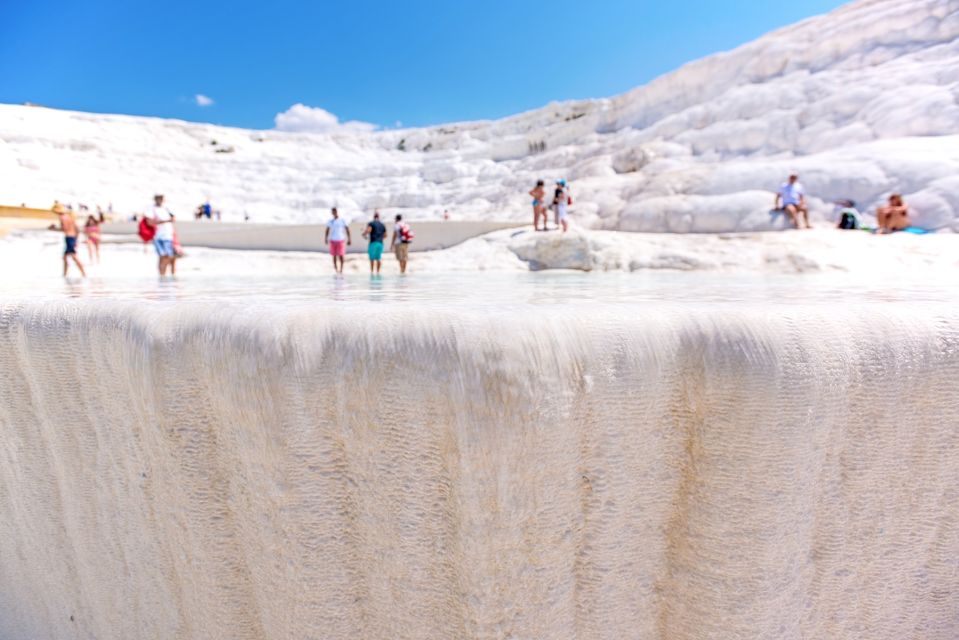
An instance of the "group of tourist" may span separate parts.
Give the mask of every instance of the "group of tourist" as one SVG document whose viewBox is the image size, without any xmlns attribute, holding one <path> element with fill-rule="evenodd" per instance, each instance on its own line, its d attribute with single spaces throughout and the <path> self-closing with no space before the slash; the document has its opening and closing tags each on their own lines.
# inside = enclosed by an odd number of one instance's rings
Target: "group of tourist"
<svg viewBox="0 0 959 640">
<path fill-rule="evenodd" d="M 556 180 L 552 199 L 547 203 L 547 196 L 544 180 L 538 180 L 529 194 L 532 198 L 534 231 L 548 231 L 548 209 L 553 209 L 555 228 L 560 229 L 565 233 L 568 229 L 568 208 L 572 203 L 570 191 L 565 179 Z M 542 219 L 542 227 L 539 226 Z"/>
<path fill-rule="evenodd" d="M 85 277 L 85 269 L 77 254 L 77 245 L 80 233 L 72 208 L 56 202 L 52 209 L 58 218 L 58 224 L 49 225 L 50 230 L 60 231 L 64 234 L 65 246 L 63 256 L 63 276 L 67 275 L 69 267 L 69 261 L 72 260 L 81 274 Z M 84 224 L 83 231 L 86 241 L 89 258 L 91 263 L 95 264 L 99 263 L 100 255 L 101 223 L 105 221 L 102 211 L 96 216 L 89 214 Z"/>
<path fill-rule="evenodd" d="M 855 209 L 855 202 L 847 200 L 836 202 L 841 206 L 838 227 L 842 229 L 857 229 L 870 230 L 880 234 L 886 234 L 898 231 L 922 231 L 913 227 L 909 215 L 909 210 L 900 193 L 894 193 L 889 196 L 887 205 L 876 208 L 877 227 L 873 229 L 863 225 L 859 212 Z M 811 228 L 809 221 L 804 189 L 798 179 L 798 175 L 792 174 L 780 187 L 775 196 L 774 211 L 784 211 L 796 228 Z"/>
<path fill-rule="evenodd" d="M 152 242 L 158 257 L 158 271 L 161 276 L 176 274 L 176 260 L 183 255 L 177 239 L 174 214 L 164 205 L 164 195 L 156 194 L 152 205 L 141 219 L 138 233 L 145 243 Z M 908 208 L 900 194 L 891 194 L 888 199 L 888 204 L 877 209 L 877 226 L 874 230 L 864 226 L 853 201 L 841 201 L 839 229 L 867 229 L 882 234 L 900 231 L 922 231 L 911 226 Z M 538 180 L 529 194 L 532 198 L 534 231 L 548 231 L 548 210 L 553 209 L 555 228 L 568 231 L 568 208 L 572 203 L 570 190 L 564 178 L 555 182 L 552 198 L 548 198 L 544 180 Z M 784 212 L 796 228 L 811 228 L 804 188 L 794 173 L 780 187 L 775 196 L 774 210 Z M 53 208 L 60 224 L 50 226 L 51 230 L 61 231 L 64 235 L 63 274 L 67 275 L 71 259 L 83 276 L 86 270 L 77 255 L 77 244 L 80 233 L 72 208 L 55 202 Z M 334 207 L 326 226 L 324 242 L 329 248 L 335 272 L 343 273 L 346 247 L 353 244 L 349 226 Z M 361 234 L 368 242 L 367 252 L 371 274 L 380 274 L 387 230 L 377 209 Z M 414 235 L 409 225 L 399 213 L 395 217 L 389 250 L 395 254 L 401 274 L 406 274 L 410 248 Z M 100 253 L 101 225 L 105 220 L 103 211 L 98 207 L 98 216 L 89 215 L 82 229 L 87 241 L 89 258 L 92 263 L 99 262 Z M 207 202 L 196 209 L 196 217 L 208 217 L 215 214 Z"/>
<path fill-rule="evenodd" d="M 151 241 L 158 257 L 158 271 L 160 276 L 176 275 L 176 262 L 183 254 L 178 241 L 175 225 L 175 216 L 164 203 L 165 195 L 155 194 L 153 203 L 139 220 L 138 234 L 145 244 Z M 53 210 L 58 216 L 59 225 L 49 225 L 51 230 L 59 230 L 64 234 L 63 275 L 67 276 L 70 260 L 74 263 L 82 276 L 86 275 L 84 267 L 77 255 L 78 226 L 71 210 L 55 202 Z M 353 243 L 348 223 L 339 214 L 335 206 L 331 211 L 331 219 L 327 222 L 324 240 L 333 259 L 334 270 L 339 274 L 343 272 L 346 247 Z M 387 230 L 377 209 L 361 235 L 368 240 L 367 253 L 369 258 L 371 274 L 380 274 L 382 267 L 382 258 Z M 406 274 L 409 257 L 409 249 L 415 234 L 399 213 L 396 217 L 389 250 L 395 254 L 401 274 Z M 90 215 L 84 229 L 92 260 L 99 261 L 100 221 Z"/>
<path fill-rule="evenodd" d="M 69 260 L 73 261 L 80 272 L 85 276 L 85 271 L 82 263 L 77 256 L 77 245 L 80 233 L 72 205 L 64 205 L 55 200 L 52 210 L 58 217 L 58 224 L 50 225 L 49 229 L 64 232 L 65 248 L 63 256 L 63 272 L 65 277 L 68 271 Z M 90 263 L 99 264 L 100 254 L 101 224 L 107 220 L 104 211 L 98 206 L 96 215 L 89 213 L 82 229 L 86 242 Z M 89 211 L 87 207 L 81 204 L 78 209 L 82 212 Z"/>
<path fill-rule="evenodd" d="M 336 207 L 331 209 L 331 218 L 327 223 L 324 240 L 332 257 L 335 272 L 342 275 L 347 245 L 352 245 L 352 238 L 348 223 L 340 217 Z M 369 260 L 371 274 L 377 274 L 381 272 L 385 238 L 388 230 L 380 218 L 380 212 L 376 209 L 372 219 L 366 225 L 362 235 L 368 242 L 367 253 Z M 396 214 L 390 249 L 395 254 L 401 274 L 406 274 L 409 257 L 409 249 L 415 235 L 408 223 L 404 222 L 401 214 Z"/>
</svg>

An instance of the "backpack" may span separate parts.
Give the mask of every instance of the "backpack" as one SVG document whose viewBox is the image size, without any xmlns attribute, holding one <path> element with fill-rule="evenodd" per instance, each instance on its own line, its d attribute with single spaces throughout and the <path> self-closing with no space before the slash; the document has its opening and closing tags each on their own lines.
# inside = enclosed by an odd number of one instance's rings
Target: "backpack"
<svg viewBox="0 0 959 640">
<path fill-rule="evenodd" d="M 138 230 L 138 234 L 143 242 L 149 242 L 155 235 L 156 231 L 155 227 L 151 225 L 147 222 L 146 218 L 142 218 L 139 223 Z"/>
<path fill-rule="evenodd" d="M 838 226 L 839 229 L 854 230 L 859 228 L 859 222 L 858 217 L 854 211 L 850 208 L 846 208 L 841 211 L 841 217 Z"/>
<path fill-rule="evenodd" d="M 412 241 L 415 235 L 410 228 L 408 224 L 404 223 L 400 223 L 400 238 L 402 243 L 408 243 Z"/>
</svg>

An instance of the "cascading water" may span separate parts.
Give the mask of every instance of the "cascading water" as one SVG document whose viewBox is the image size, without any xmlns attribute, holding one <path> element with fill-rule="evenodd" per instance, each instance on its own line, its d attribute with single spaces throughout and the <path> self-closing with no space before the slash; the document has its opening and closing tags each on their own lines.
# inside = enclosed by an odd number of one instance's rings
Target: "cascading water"
<svg viewBox="0 0 959 640">
<path fill-rule="evenodd" d="M 42 638 L 367 638 L 630 638 L 679 640 L 713 638 L 954 639 L 959 629 L 959 318 L 951 307 L 797 305 L 711 309 L 668 305 L 512 305 L 493 311 L 351 301 L 340 305 L 243 305 L 196 300 L 176 304 L 86 300 L 6 304 L 0 322 L 0 638 Z"/>
</svg>

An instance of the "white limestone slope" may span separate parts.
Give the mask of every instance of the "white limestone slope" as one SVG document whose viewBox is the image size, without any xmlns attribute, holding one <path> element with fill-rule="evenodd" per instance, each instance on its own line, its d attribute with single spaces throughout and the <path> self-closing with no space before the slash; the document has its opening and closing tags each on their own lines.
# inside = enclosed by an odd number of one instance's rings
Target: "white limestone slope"
<svg viewBox="0 0 959 640">
<path fill-rule="evenodd" d="M 830 217 L 830 200 L 850 197 L 871 208 L 893 190 L 904 192 L 925 228 L 959 228 L 959 0 L 863 0 L 781 30 L 741 47 L 694 62 L 623 95 L 609 99 L 559 103 L 502 120 L 382 132 L 345 131 L 323 135 L 237 129 L 148 118 L 74 113 L 19 106 L 0 106 L 0 201 L 46 205 L 53 200 L 113 203 L 121 211 L 142 208 L 154 189 L 167 193 L 174 208 L 184 211 L 208 197 L 234 220 L 247 212 L 257 221 L 310 221 L 336 203 L 350 215 L 375 207 L 423 218 L 436 217 L 447 208 L 460 218 L 489 217 L 526 220 L 530 213 L 526 192 L 537 178 L 573 180 L 574 220 L 584 226 L 635 231 L 711 232 L 774 229 L 784 221 L 769 215 L 772 193 L 787 172 L 798 171 L 812 197 L 814 217 Z"/>
</svg>

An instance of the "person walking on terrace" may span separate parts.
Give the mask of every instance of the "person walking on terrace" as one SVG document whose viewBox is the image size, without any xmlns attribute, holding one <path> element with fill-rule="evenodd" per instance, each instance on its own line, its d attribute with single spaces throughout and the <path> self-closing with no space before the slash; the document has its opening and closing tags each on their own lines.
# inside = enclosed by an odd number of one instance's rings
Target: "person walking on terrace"
<svg viewBox="0 0 959 640">
<path fill-rule="evenodd" d="M 334 271 L 339 274 L 343 274 L 343 269 L 346 250 L 346 246 L 351 244 L 351 237 L 349 228 L 347 222 L 339 216 L 337 208 L 333 207 L 331 211 L 332 218 L 327 223 L 327 227 L 325 231 L 325 244 L 329 245 L 329 250 L 333 260 Z"/>
<path fill-rule="evenodd" d="M 414 235 L 408 224 L 403 222 L 402 215 L 397 214 L 395 218 L 395 223 L 394 230 L 391 241 L 391 250 L 393 250 L 399 263 L 401 274 L 405 274 L 407 267 L 409 256 L 409 246 L 413 239 Z"/>
<path fill-rule="evenodd" d="M 152 239 L 158 258 L 158 270 L 161 277 L 166 275 L 168 268 L 172 276 L 176 274 L 175 262 L 177 257 L 174 246 L 175 230 L 174 226 L 175 217 L 164 204 L 164 197 L 161 193 L 154 196 L 154 205 L 147 210 L 146 217 L 149 225 L 156 229 Z"/>
<path fill-rule="evenodd" d="M 53 211 L 58 215 L 59 225 L 53 224 L 48 227 L 50 230 L 61 231 L 64 235 L 65 246 L 63 256 L 63 276 L 66 277 L 68 273 L 69 259 L 72 259 L 80 272 L 81 276 L 85 277 L 86 275 L 84 268 L 77 255 L 76 245 L 79 233 L 76 222 L 71 212 L 58 203 L 53 206 Z"/>
<path fill-rule="evenodd" d="M 100 220 L 93 215 L 89 215 L 86 221 L 84 228 L 90 261 L 92 263 L 99 264 L 100 260 L 99 249 L 101 235 Z"/>
<path fill-rule="evenodd" d="M 384 248 L 383 241 L 387 231 L 385 226 L 380 220 L 380 214 L 378 210 L 374 212 L 373 219 L 367 225 L 362 235 L 368 239 L 368 255 L 370 263 L 370 274 L 380 274 L 382 263 L 382 256 Z"/>
</svg>

